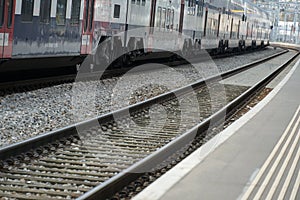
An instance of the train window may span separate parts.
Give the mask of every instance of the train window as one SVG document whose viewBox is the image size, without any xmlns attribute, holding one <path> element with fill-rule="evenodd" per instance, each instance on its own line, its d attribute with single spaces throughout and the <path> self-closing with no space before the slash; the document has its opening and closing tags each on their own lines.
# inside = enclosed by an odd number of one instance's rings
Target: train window
<svg viewBox="0 0 300 200">
<path fill-rule="evenodd" d="M 80 0 L 72 0 L 71 16 L 70 24 L 73 25 L 78 25 L 79 23 L 80 10 L 81 2 Z"/>
<path fill-rule="evenodd" d="M 33 15 L 33 9 L 34 1 L 32 0 L 22 0 L 21 16 L 22 21 L 32 21 Z"/>
<path fill-rule="evenodd" d="M 146 0 L 142 0 L 142 6 L 145 6 L 146 2 Z"/>
<path fill-rule="evenodd" d="M 161 14 L 162 8 L 160 7 L 158 7 L 156 17 L 156 27 L 160 27 L 161 23 Z"/>
<path fill-rule="evenodd" d="M 139 5 L 140 5 L 140 1 L 142 0 L 136 0 L 136 4 Z"/>
<path fill-rule="evenodd" d="M 84 14 L 85 12 L 84 17 L 84 26 L 83 27 L 85 33 L 87 30 L 88 25 L 88 21 L 89 7 L 89 0 L 86 1 L 85 11 Z"/>
<path fill-rule="evenodd" d="M 174 9 L 171 10 L 170 23 L 170 29 L 173 29 L 174 25 Z"/>
<path fill-rule="evenodd" d="M 211 32 L 212 20 L 213 19 L 209 18 L 207 20 L 207 30 L 206 34 L 209 35 L 213 34 Z"/>
<path fill-rule="evenodd" d="M 235 21 L 234 25 L 233 26 L 232 37 L 233 39 L 237 39 L 238 35 L 238 21 Z"/>
<path fill-rule="evenodd" d="M 91 0 L 91 5 L 89 11 L 90 11 L 89 14 L 89 31 L 93 30 L 92 29 L 94 14 L 94 0 Z"/>
<path fill-rule="evenodd" d="M 240 25 L 241 21 L 239 19 L 237 30 L 237 37 L 239 40 L 240 34 Z"/>
<path fill-rule="evenodd" d="M 4 22 L 4 1 L 6 0 L 0 0 L 0 27 L 2 27 Z"/>
<path fill-rule="evenodd" d="M 133 3 L 131 4 L 135 4 L 135 0 L 130 1 Z"/>
<path fill-rule="evenodd" d="M 170 20 L 171 10 L 169 9 L 167 10 L 166 19 L 166 28 L 169 29 L 170 27 Z"/>
<path fill-rule="evenodd" d="M 196 2 L 198 3 L 197 10 L 197 16 L 203 16 L 203 12 L 204 0 L 200 0 Z"/>
<path fill-rule="evenodd" d="M 11 28 L 12 24 L 12 18 L 14 14 L 13 12 L 13 8 L 14 4 L 13 6 L 14 1 L 13 0 L 9 0 L 8 11 L 7 27 L 10 28 Z"/>
<path fill-rule="evenodd" d="M 113 17 L 116 18 L 120 18 L 120 5 L 116 4 L 114 6 L 114 13 Z"/>
<path fill-rule="evenodd" d="M 40 22 L 45 23 L 49 23 L 50 19 L 51 2 L 51 0 L 41 0 L 40 7 Z"/>
<path fill-rule="evenodd" d="M 162 9 L 161 20 L 161 27 L 164 28 L 165 28 L 166 24 L 166 9 L 164 8 Z"/>
<path fill-rule="evenodd" d="M 234 20 L 235 19 L 231 18 L 230 29 L 230 37 L 231 39 L 233 35 L 232 31 L 233 33 L 233 24 Z"/>
<path fill-rule="evenodd" d="M 57 0 L 57 5 L 56 20 L 57 25 L 63 25 L 65 24 L 66 12 L 66 6 L 67 0 Z"/>
<path fill-rule="evenodd" d="M 248 39 L 249 33 L 249 22 L 247 22 L 246 33 L 246 39 Z"/>
<path fill-rule="evenodd" d="M 188 15 L 195 15 L 196 4 L 196 0 L 188 0 L 188 5 L 187 3 L 188 7 Z"/>
<path fill-rule="evenodd" d="M 218 20 L 214 19 L 213 20 L 213 27 L 212 25 L 213 34 L 216 35 L 219 33 L 217 31 L 218 27 Z"/>
</svg>

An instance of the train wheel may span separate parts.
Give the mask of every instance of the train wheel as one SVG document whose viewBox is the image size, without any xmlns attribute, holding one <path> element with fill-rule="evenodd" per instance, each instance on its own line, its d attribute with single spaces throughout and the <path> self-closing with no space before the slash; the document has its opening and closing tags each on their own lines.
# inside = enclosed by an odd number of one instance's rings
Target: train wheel
<svg viewBox="0 0 300 200">
<path fill-rule="evenodd" d="M 243 50 L 243 43 L 240 39 L 238 46 L 238 52 L 242 52 Z"/>
<path fill-rule="evenodd" d="M 129 67 L 132 63 L 130 56 L 127 54 L 123 56 L 123 62 L 125 65 L 125 67 Z"/>
<path fill-rule="evenodd" d="M 256 49 L 256 41 L 252 41 L 251 49 L 253 50 Z"/>
<path fill-rule="evenodd" d="M 224 53 L 225 48 L 224 47 L 223 40 L 220 40 L 219 42 L 218 53 L 222 54 L 223 53 Z"/>
<path fill-rule="evenodd" d="M 264 42 L 265 41 L 261 41 L 261 48 L 264 48 L 265 47 Z"/>
</svg>

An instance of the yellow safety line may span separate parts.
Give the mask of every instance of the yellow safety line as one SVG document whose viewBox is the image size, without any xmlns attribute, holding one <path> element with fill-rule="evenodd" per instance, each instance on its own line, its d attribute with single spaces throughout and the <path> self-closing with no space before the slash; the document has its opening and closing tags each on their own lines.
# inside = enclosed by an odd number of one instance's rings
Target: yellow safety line
<svg viewBox="0 0 300 200">
<path fill-rule="evenodd" d="M 280 170 L 277 175 L 275 180 L 272 185 L 270 190 L 266 198 L 266 200 L 271 200 L 277 188 L 284 173 L 288 164 L 292 157 L 292 155 L 296 149 L 299 137 L 300 137 L 300 129 L 297 134 L 292 145 L 288 151 L 288 154 L 285 159 L 284 162 L 281 167 Z M 297 154 L 299 153 L 299 149 L 298 149 L 296 157 L 300 155 Z"/>
<path fill-rule="evenodd" d="M 300 122 L 300 117 L 299 117 L 294 127 L 293 128 L 291 133 L 290 133 L 288 138 L 284 144 L 284 145 L 280 151 L 278 157 L 277 155 L 276 159 L 271 168 L 268 172 L 267 175 L 264 180 L 262 184 L 259 189 L 254 198 L 254 200 L 259 200 L 261 197 L 271 178 L 279 164 L 291 141 L 293 137 L 295 132 L 296 132 L 298 125 Z M 268 165 L 270 164 L 269 162 Z"/>
<path fill-rule="evenodd" d="M 277 151 L 281 145 L 284 140 L 284 139 L 289 132 L 289 129 L 290 131 L 292 125 L 293 125 L 296 118 L 300 110 L 300 106 L 299 106 L 292 119 L 287 128 L 276 145 L 271 153 L 265 162 L 257 175 L 249 187 L 247 191 L 246 191 L 241 199 L 242 200 L 247 200 L 252 192 L 254 188 L 257 184 L 262 176 L 264 172 L 272 160 L 274 156 L 275 156 Z"/>
<path fill-rule="evenodd" d="M 300 169 L 298 172 L 297 180 L 296 178 L 295 184 L 290 197 L 290 200 L 296 200 L 296 196 L 298 191 L 299 191 L 300 181 Z"/>
<path fill-rule="evenodd" d="M 295 171 L 295 169 L 299 160 L 300 154 L 300 146 L 299 144 L 298 150 L 296 156 L 295 156 L 291 167 L 285 181 L 281 191 L 279 195 L 278 200 L 283 200 L 286 192 L 291 181 L 293 175 Z M 299 140 L 299 137 L 298 138 Z"/>
</svg>

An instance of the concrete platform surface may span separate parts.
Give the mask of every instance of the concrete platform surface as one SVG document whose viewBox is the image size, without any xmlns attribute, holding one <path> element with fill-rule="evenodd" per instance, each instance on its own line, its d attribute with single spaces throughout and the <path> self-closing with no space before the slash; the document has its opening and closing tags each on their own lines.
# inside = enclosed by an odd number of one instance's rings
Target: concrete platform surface
<svg viewBox="0 0 300 200">
<path fill-rule="evenodd" d="M 300 45 L 298 44 L 289 43 L 279 42 L 270 42 L 270 45 L 273 46 L 283 47 L 287 48 L 291 48 L 300 49 Z"/>
<path fill-rule="evenodd" d="M 300 164 L 299 160 L 300 146 L 300 110 L 299 106 L 300 102 L 300 69 L 298 61 L 284 80 L 261 102 L 249 112 L 226 129 L 221 133 L 161 177 L 133 199 L 136 200 L 158 199 L 165 200 L 183 199 L 188 200 L 197 200 L 202 199 L 206 200 L 215 199 L 229 200 L 234 199 L 300 199 L 299 189 L 300 179 Z"/>
<path fill-rule="evenodd" d="M 295 51 L 291 51 L 268 61 L 264 63 L 258 65 L 254 67 L 244 71 L 240 73 L 225 79 L 220 82 L 223 84 L 234 85 L 247 86 L 251 87 L 269 74 L 276 70 L 278 66 L 284 63 L 289 59 L 293 57 L 297 52 Z"/>
</svg>

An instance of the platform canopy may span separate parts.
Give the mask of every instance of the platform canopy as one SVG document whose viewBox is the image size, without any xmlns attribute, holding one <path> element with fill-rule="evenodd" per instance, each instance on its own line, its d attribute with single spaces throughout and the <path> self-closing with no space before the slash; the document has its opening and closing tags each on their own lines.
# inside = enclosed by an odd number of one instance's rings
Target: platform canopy
<svg viewBox="0 0 300 200">
<path fill-rule="evenodd" d="M 274 29 L 271 36 L 272 40 L 277 41 L 284 42 L 295 43 L 299 44 L 300 42 L 299 34 L 300 30 L 300 0 L 248 0 L 251 2 L 258 5 L 261 8 L 269 12 L 273 17 L 274 21 L 273 23 Z"/>
</svg>

